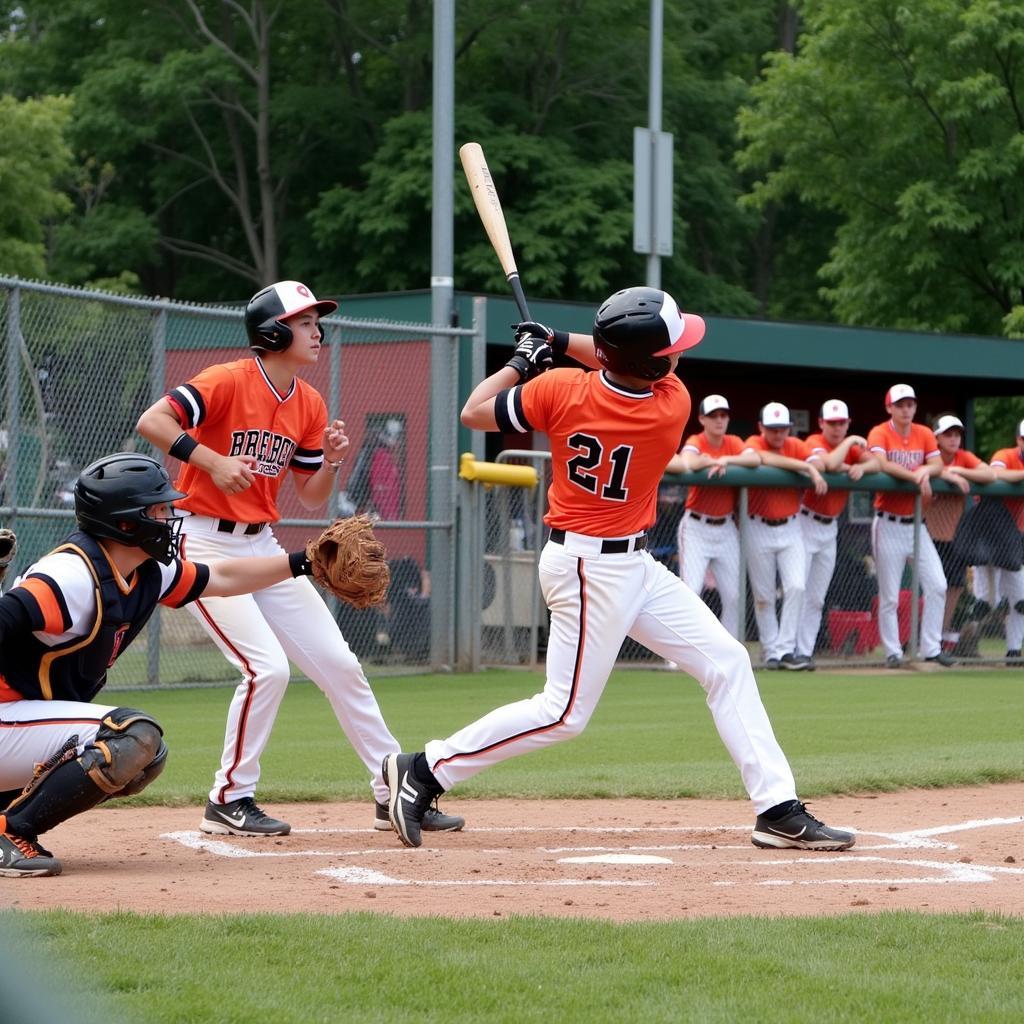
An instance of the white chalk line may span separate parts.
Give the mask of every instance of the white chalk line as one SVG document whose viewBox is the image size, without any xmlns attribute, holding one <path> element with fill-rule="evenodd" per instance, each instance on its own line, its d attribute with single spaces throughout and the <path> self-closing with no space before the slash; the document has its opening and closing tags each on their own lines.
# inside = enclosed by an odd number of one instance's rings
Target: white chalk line
<svg viewBox="0 0 1024 1024">
<path fill-rule="evenodd" d="M 824 859 L 802 856 L 787 860 L 777 859 L 750 861 L 746 863 L 777 868 L 836 867 L 868 862 L 923 868 L 939 873 L 915 877 L 798 879 L 774 878 L 746 881 L 716 880 L 713 886 L 862 885 L 967 884 L 993 882 L 996 875 L 1024 875 L 1024 868 L 870 856 L 859 853 Z M 491 879 L 400 879 L 367 868 L 337 867 L 315 872 L 349 884 L 439 886 L 649 886 L 653 881 L 585 879 L 566 879 L 530 881 Z M 858 850 L 959 849 L 955 843 L 938 840 L 931 837 L 979 829 L 1024 823 L 1024 816 L 974 820 L 900 832 L 857 831 Z M 301 851 L 250 849 L 196 831 L 184 830 L 160 835 L 189 848 L 228 858 L 337 857 L 394 856 L 412 853 L 400 846 L 362 850 L 305 850 Z M 748 850 L 745 844 L 700 843 L 614 846 L 585 846 L 537 847 L 533 852 L 611 855 L 606 857 L 565 857 L 559 863 L 638 864 L 632 854 L 705 850 Z M 597 827 L 575 826 L 475 828 L 466 832 L 510 833 L 567 832 L 632 834 L 636 833 L 702 833 L 728 831 L 749 831 L 750 825 L 732 826 L 665 826 Z M 374 829 L 297 829 L 292 834 L 363 834 Z M 508 855 L 511 851 L 507 848 L 479 851 L 487 855 Z M 871 836 L 890 841 L 865 845 L 862 839 Z M 677 863 L 665 858 L 651 858 L 648 863 Z"/>
</svg>

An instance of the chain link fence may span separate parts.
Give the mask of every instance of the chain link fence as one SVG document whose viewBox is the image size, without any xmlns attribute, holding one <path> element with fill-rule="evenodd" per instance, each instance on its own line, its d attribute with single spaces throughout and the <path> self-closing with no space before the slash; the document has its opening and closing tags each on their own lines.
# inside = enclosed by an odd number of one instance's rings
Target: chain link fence
<svg viewBox="0 0 1024 1024">
<path fill-rule="evenodd" d="M 1021 570 L 1022 536 L 1013 512 L 1024 504 L 1024 485 L 995 484 L 973 487 L 969 496 L 941 481 L 934 482 L 934 498 L 925 507 L 909 486 L 877 473 L 853 483 L 842 475 L 826 474 L 830 487 L 849 492 L 841 513 L 832 519 L 803 508 L 791 519 L 756 522 L 747 513 L 747 487 L 791 487 L 800 477 L 763 467 L 753 470 L 730 469 L 726 479 L 708 480 L 704 473 L 666 477 L 660 488 L 657 519 L 649 534 L 648 551 L 675 573 L 694 572 L 688 581 L 732 632 L 744 639 L 756 667 L 780 667 L 786 653 L 811 658 L 813 666 L 878 668 L 894 655 L 904 664 L 946 653 L 962 663 L 1019 665 L 1024 633 L 1024 574 Z M 483 664 L 536 666 L 543 660 L 549 619 L 537 582 L 537 562 L 547 533 L 543 523 L 550 470 L 550 453 L 505 451 L 498 461 L 535 467 L 539 481 L 535 487 L 465 484 L 464 502 L 477 490 L 482 526 L 479 658 Z M 736 513 L 710 519 L 685 511 L 687 486 L 729 486 L 737 488 Z M 650 651 L 628 638 L 620 649 L 619 663 L 657 666 L 664 663 Z M 899 494 L 909 505 L 907 515 L 879 515 L 873 500 L 877 493 Z M 761 632 L 772 633 L 768 645 Z"/>
<path fill-rule="evenodd" d="M 454 560 L 431 555 L 439 537 L 449 551 L 455 543 L 451 510 L 456 480 L 458 341 L 473 329 L 333 316 L 324 320 L 325 346 L 317 364 L 304 375 L 325 397 L 330 414 L 344 418 L 352 446 L 327 510 L 314 518 L 300 506 L 289 483 L 281 490 L 281 521 L 274 530 L 285 549 L 296 550 L 332 516 L 367 511 L 379 517 L 378 535 L 387 547 L 393 577 L 386 606 L 359 612 L 331 601 L 342 632 L 364 664 L 383 670 L 452 665 L 454 658 Z M 133 430 L 140 413 L 169 388 L 183 383 L 207 365 L 247 356 L 241 308 L 202 307 L 0 278 L 0 522 L 17 530 L 18 552 L 6 584 L 74 529 L 73 486 L 79 471 L 101 455 L 123 450 L 153 451 Z M 110 671 L 110 687 L 235 681 L 234 671 L 185 610 L 160 609 L 148 627 Z M 432 375 L 448 385 L 426 387 Z M 173 474 L 178 463 L 166 461 Z"/>
</svg>

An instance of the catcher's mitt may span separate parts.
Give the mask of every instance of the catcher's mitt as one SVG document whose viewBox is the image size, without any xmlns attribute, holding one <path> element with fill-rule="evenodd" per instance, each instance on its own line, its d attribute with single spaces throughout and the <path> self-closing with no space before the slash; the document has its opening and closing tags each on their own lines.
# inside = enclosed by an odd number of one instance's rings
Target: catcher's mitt
<svg viewBox="0 0 1024 1024">
<path fill-rule="evenodd" d="M 17 547 L 17 541 L 15 533 L 10 529 L 0 527 L 0 581 L 2 581 L 15 555 Z"/>
<path fill-rule="evenodd" d="M 306 555 L 312 567 L 312 575 L 316 581 L 339 598 L 359 609 L 383 603 L 386 597 L 390 576 L 384 545 L 374 537 L 371 520 L 366 514 L 353 517 L 335 520 L 316 538 L 306 544 Z"/>
</svg>

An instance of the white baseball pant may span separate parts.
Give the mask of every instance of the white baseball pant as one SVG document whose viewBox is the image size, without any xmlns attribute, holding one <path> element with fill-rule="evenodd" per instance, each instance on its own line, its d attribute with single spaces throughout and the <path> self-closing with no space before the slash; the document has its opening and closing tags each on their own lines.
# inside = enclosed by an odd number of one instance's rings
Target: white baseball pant
<svg viewBox="0 0 1024 1024">
<path fill-rule="evenodd" d="M 803 605 L 806 571 L 801 531 L 794 515 L 781 525 L 769 526 L 759 517 L 749 517 L 743 525 L 743 541 L 763 658 L 766 662 L 795 652 L 797 631 Z M 776 614 L 776 577 L 782 587 L 783 599 L 781 614 Z"/>
<path fill-rule="evenodd" d="M 1014 572 L 989 565 L 975 566 L 972 574 L 973 582 L 972 590 L 976 598 L 996 607 L 1004 596 L 1007 600 L 1008 608 L 1005 624 L 1006 645 L 1008 650 L 1021 650 L 1024 643 L 1024 616 L 1015 607 L 1018 602 L 1024 599 L 1024 569 Z"/>
<path fill-rule="evenodd" d="M 679 570 L 681 578 L 697 595 L 701 594 L 708 569 L 712 572 L 722 604 L 721 621 L 731 636 L 739 637 L 739 536 L 733 517 L 727 517 L 724 522 L 709 523 L 703 515 L 699 519 L 689 512 L 684 512 L 677 529 L 677 542 L 679 553 Z"/>
<path fill-rule="evenodd" d="M 186 606 L 242 676 L 229 707 L 221 762 L 209 799 L 220 804 L 253 795 L 260 775 L 260 756 L 265 748 L 290 677 L 289 658 L 325 693 L 344 733 L 369 772 L 376 801 L 386 803 L 389 791 L 381 776 L 381 761 L 400 747 L 385 724 L 377 702 L 358 660 L 344 639 L 327 605 L 307 577 L 286 580 L 254 594 L 223 598 L 205 598 Z M 182 554 L 193 561 L 207 562 L 234 557 L 270 556 L 285 553 L 268 526 L 255 536 L 218 532 L 216 519 L 194 515 L 184 521 Z"/>
<path fill-rule="evenodd" d="M 0 704 L 0 791 L 21 790 L 33 777 L 35 766 L 44 763 L 74 737 L 76 744 L 76 754 L 80 755 L 95 738 L 103 718 L 117 707 L 84 702 L 56 700 L 52 701 L 26 699 Z"/>
<path fill-rule="evenodd" d="M 915 524 L 891 519 L 886 515 L 875 515 L 872 524 L 872 545 L 876 568 L 879 596 L 878 614 L 879 636 L 886 654 L 900 656 L 903 652 L 899 637 L 898 616 L 897 612 L 900 588 L 905 566 L 913 554 Z M 930 535 L 922 521 L 918 545 L 918 573 L 924 605 L 921 617 L 918 657 L 926 658 L 938 655 L 941 650 L 941 638 L 946 589 L 946 582 L 940 559 Z"/>
<path fill-rule="evenodd" d="M 799 655 L 813 656 L 820 628 L 825 600 L 836 564 L 838 527 L 835 518 L 824 524 L 812 516 L 801 513 L 798 517 L 803 542 L 806 564 L 806 578 L 803 607 L 797 631 L 795 651 Z"/>
<path fill-rule="evenodd" d="M 497 709 L 445 739 L 429 741 L 425 749 L 427 760 L 440 784 L 446 789 L 501 761 L 580 734 L 594 712 L 626 634 L 694 677 L 702 686 L 719 735 L 736 764 L 757 813 L 796 797 L 793 775 L 763 707 L 745 647 L 728 633 L 707 606 L 674 574 L 645 551 L 617 554 L 600 554 L 601 540 L 568 532 L 563 545 L 548 541 L 542 552 L 539 567 L 540 584 L 551 615 L 544 690 L 530 698 Z"/>
</svg>

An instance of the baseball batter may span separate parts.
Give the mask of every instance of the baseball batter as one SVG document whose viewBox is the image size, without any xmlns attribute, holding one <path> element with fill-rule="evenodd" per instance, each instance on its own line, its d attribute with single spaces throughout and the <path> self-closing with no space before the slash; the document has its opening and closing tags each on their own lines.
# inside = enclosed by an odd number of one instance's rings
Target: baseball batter
<svg viewBox="0 0 1024 1024">
<path fill-rule="evenodd" d="M 793 776 L 762 705 L 745 647 L 731 636 L 696 594 L 646 550 L 647 532 L 655 520 L 657 487 L 677 444 L 675 430 L 689 418 L 690 397 L 674 371 L 681 352 L 699 343 L 705 331 L 701 317 L 681 312 L 672 297 L 658 289 L 639 287 L 616 292 L 597 312 L 593 338 L 556 332 L 532 323 L 520 325 L 517 349 L 509 363 L 475 387 L 462 412 L 462 422 L 472 429 L 524 433 L 535 429 L 547 433 L 552 455 L 552 482 L 548 495 L 550 536 L 539 563 L 540 584 L 551 615 L 544 690 L 531 698 L 501 707 L 443 740 L 427 742 L 424 753 L 392 753 L 385 763 L 391 821 L 405 846 L 420 846 L 422 815 L 436 796 L 489 766 L 579 734 L 592 716 L 627 635 L 688 672 L 700 682 L 721 738 L 738 768 L 757 815 L 752 840 L 758 846 L 837 850 L 853 845 L 853 834 L 824 826 L 797 800 Z M 553 349 L 599 371 L 550 369 Z"/>
<path fill-rule="evenodd" d="M 802 609 L 806 578 L 806 563 L 797 516 L 801 500 L 801 491 L 792 487 L 750 488 L 748 495 L 748 514 L 742 527 L 748 570 L 764 665 L 771 669 L 806 670 L 810 668 L 810 658 L 796 656 L 797 630 Z M 757 451 L 764 465 L 787 470 L 808 476 L 816 494 L 821 496 L 827 493 L 827 485 L 820 473 L 823 463 L 820 456 L 811 452 L 805 442 L 789 435 L 792 423 L 789 409 L 781 403 L 771 402 L 762 408 L 759 417 L 759 433 L 748 438 L 746 444 Z M 776 613 L 776 578 L 781 582 L 783 597 L 781 615 Z"/>
<path fill-rule="evenodd" d="M 0 875 L 12 878 L 60 875 L 62 863 L 38 843 L 38 836 L 107 799 L 139 793 L 161 774 L 168 753 L 155 718 L 138 709 L 90 703 L 106 683 L 107 670 L 144 627 L 157 605 L 182 607 L 198 599 L 221 598 L 265 587 L 310 571 L 304 552 L 201 564 L 178 558 L 180 523 L 171 502 L 183 496 L 156 460 L 130 452 L 98 459 L 81 473 L 73 490 L 78 528 L 56 549 L 32 564 L 0 600 L 0 792 Z"/>
<path fill-rule="evenodd" d="M 685 506 L 677 531 L 680 577 L 696 593 L 701 595 L 708 570 L 712 572 L 722 605 L 721 621 L 732 636 L 739 638 L 739 591 L 740 575 L 739 536 L 736 523 L 737 488 L 689 486 Z M 706 468 L 709 480 L 724 476 L 729 465 L 752 468 L 760 464 L 760 456 L 737 436 L 727 433 L 730 418 L 728 401 L 723 395 L 713 394 L 705 397 L 700 404 L 698 418 L 703 430 L 685 439 L 682 449 L 669 461 L 666 472 L 694 472 Z"/>
<path fill-rule="evenodd" d="M 802 499 L 799 520 L 806 563 L 806 579 L 803 609 L 796 634 L 796 655 L 810 668 L 814 668 L 813 657 L 820 628 L 825 599 L 835 568 L 837 553 L 838 518 L 847 503 L 848 491 L 836 489 L 822 495 L 806 491 Z M 818 418 L 819 432 L 806 437 L 805 444 L 810 453 L 818 456 L 827 472 L 847 474 L 851 480 L 859 480 L 865 472 L 876 472 L 879 467 L 878 460 L 867 452 L 865 439 L 857 435 L 848 435 L 850 416 L 846 403 L 838 399 L 828 399 L 821 407 Z"/>
<path fill-rule="evenodd" d="M 877 491 L 874 501 L 875 514 L 872 524 L 872 543 L 877 572 L 879 595 L 879 634 L 886 653 L 886 667 L 899 669 L 903 664 L 897 613 L 899 593 L 904 567 L 914 550 L 914 494 Z M 881 470 L 898 479 L 911 481 L 917 485 L 924 500 L 932 498 L 930 479 L 944 470 L 933 431 L 923 425 L 913 422 L 917 407 L 916 393 L 909 384 L 895 384 L 886 392 L 885 405 L 891 419 L 872 428 L 868 436 L 869 451 L 878 457 Z M 940 559 L 927 529 L 918 532 L 918 567 L 924 606 L 920 629 L 919 656 L 945 666 L 954 664 L 953 656 L 941 649 L 941 633 L 946 590 L 946 582 Z"/>
<path fill-rule="evenodd" d="M 271 526 L 280 518 L 276 496 L 290 471 L 301 504 L 312 511 L 325 505 L 348 445 L 342 420 L 328 420 L 325 402 L 315 389 L 295 374 L 318 360 L 322 339 L 319 318 L 337 310 L 337 302 L 316 300 L 309 288 L 296 281 L 281 281 L 256 293 L 245 308 L 245 325 L 253 357 L 209 367 L 153 404 L 140 418 L 137 429 L 148 441 L 185 463 L 177 485 L 189 495 L 179 505 L 192 513 L 183 526 L 183 552 L 194 559 L 266 556 L 282 551 Z M 326 695 L 342 729 L 369 772 L 377 804 L 375 828 L 390 829 L 386 807 L 388 789 L 379 772 L 382 758 L 397 747 L 365 676 L 324 601 L 308 579 L 290 579 L 249 596 L 197 600 L 189 609 L 242 677 L 229 707 L 223 752 L 200 828 L 213 834 L 278 835 L 289 833 L 290 824 L 266 815 L 254 800 L 263 753 L 288 682 L 290 658 Z M 445 831 L 461 829 L 465 821 L 430 808 L 425 827 Z"/>
</svg>

